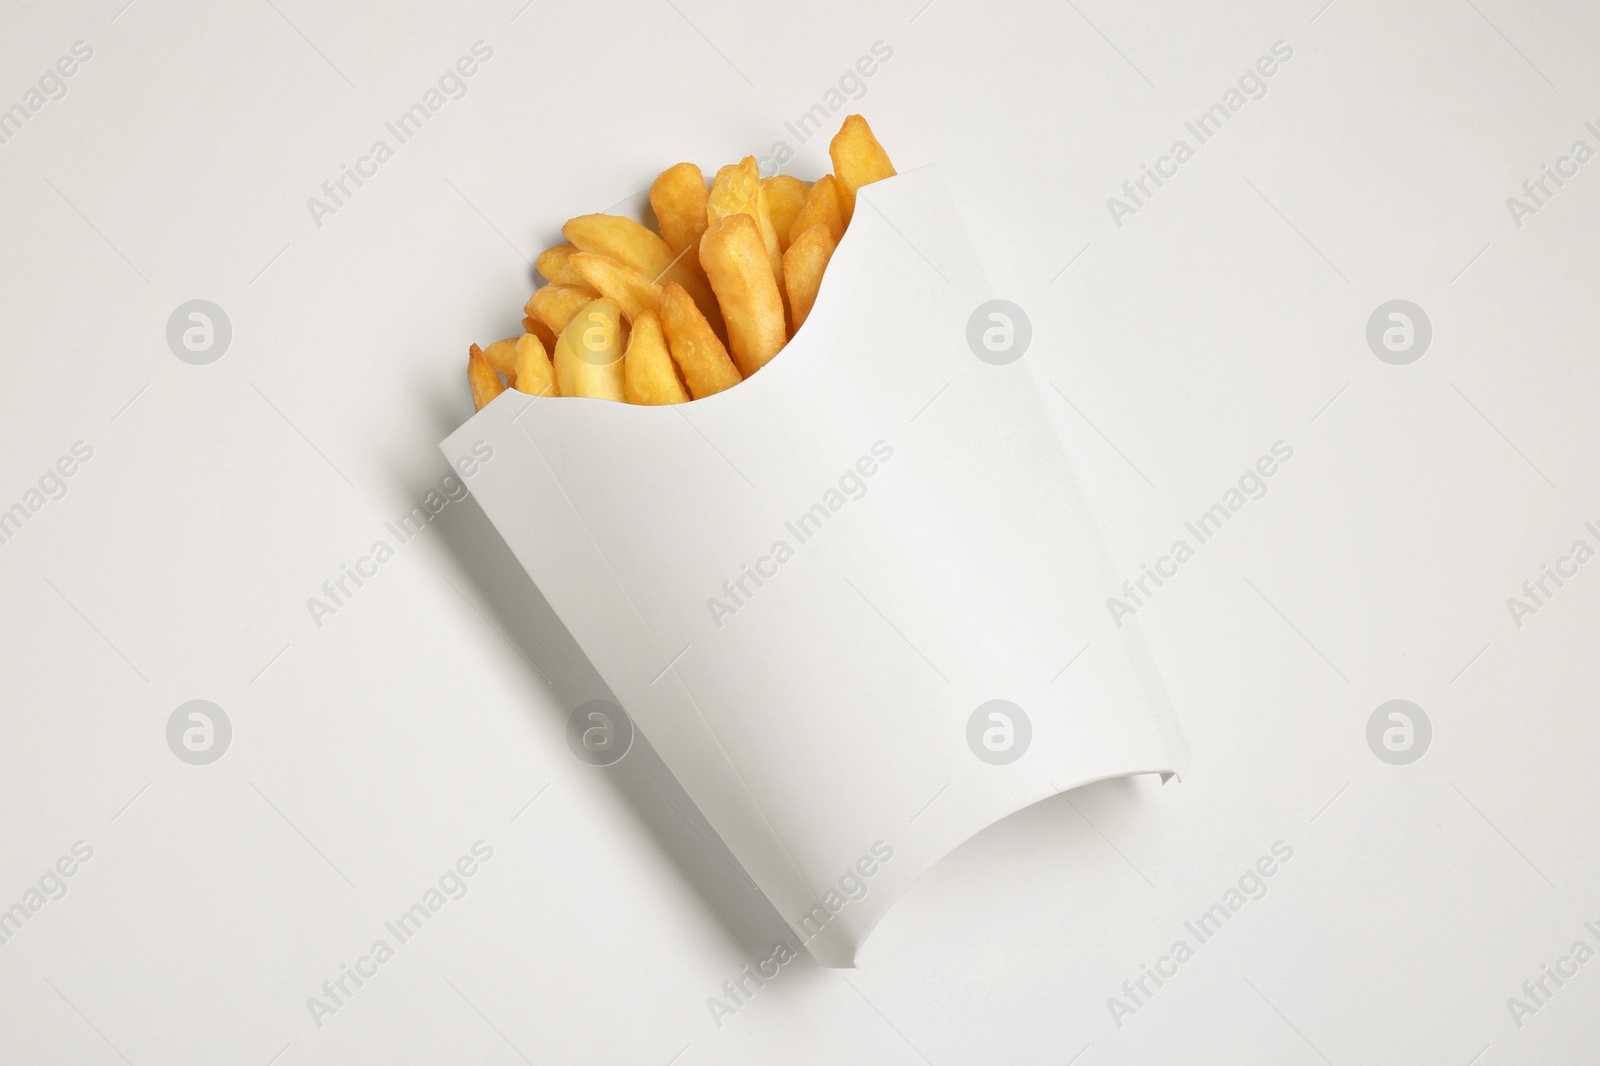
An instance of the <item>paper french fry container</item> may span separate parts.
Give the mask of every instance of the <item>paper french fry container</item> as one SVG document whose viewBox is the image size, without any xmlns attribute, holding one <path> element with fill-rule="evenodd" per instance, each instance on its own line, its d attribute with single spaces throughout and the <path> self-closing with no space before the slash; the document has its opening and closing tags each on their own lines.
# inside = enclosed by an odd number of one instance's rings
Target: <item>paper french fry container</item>
<svg viewBox="0 0 1600 1066">
<path fill-rule="evenodd" d="M 441 445 L 501 535 L 632 718 L 747 872 L 820 962 L 848 967 L 880 917 L 918 876 L 967 838 L 1017 810 L 1080 784 L 1129 774 L 1182 772 L 1188 752 L 1138 628 L 1111 625 L 1104 597 L 1119 584 L 1025 360 L 999 366 L 976 356 L 968 320 L 993 295 L 938 173 L 931 166 L 864 187 L 805 327 L 764 369 L 728 391 L 683 405 L 652 407 L 504 392 Z"/>
</svg>

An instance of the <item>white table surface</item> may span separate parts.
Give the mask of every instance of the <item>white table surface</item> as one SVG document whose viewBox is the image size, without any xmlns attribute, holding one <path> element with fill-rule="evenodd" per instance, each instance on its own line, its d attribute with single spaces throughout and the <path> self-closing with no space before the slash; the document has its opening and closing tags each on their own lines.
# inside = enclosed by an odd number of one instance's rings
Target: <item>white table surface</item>
<svg viewBox="0 0 1600 1066">
<path fill-rule="evenodd" d="M 93 453 L 0 551 L 0 910 L 21 903 L 77 841 L 92 854 L 0 949 L 0 1063 L 1079 1063 L 1588 1063 L 1600 1056 L 1600 961 L 1563 962 L 1578 939 L 1600 950 L 1596 681 L 1600 562 L 1584 565 L 1519 626 L 1506 603 L 1600 521 L 1596 359 L 1600 160 L 1588 161 L 1518 224 L 1506 202 L 1581 139 L 1600 150 L 1600 8 L 1494 0 L 1001 4 L 953 0 L 738 6 L 713 0 L 357 5 L 114 0 L 0 6 L 0 108 L 19 102 L 78 40 L 94 53 L 0 150 L 0 509 L 11 507 L 79 440 Z M 1134 577 L 1279 440 L 1294 456 L 1139 612 L 1195 752 L 1186 780 L 1099 785 L 1037 805 L 972 840 L 929 873 L 888 916 L 855 972 L 796 960 L 718 1027 L 706 1002 L 785 934 L 782 921 L 720 854 L 647 744 L 610 769 L 581 764 L 566 748 L 566 714 L 605 689 L 471 500 L 453 502 L 319 628 L 305 605 L 447 473 L 436 443 L 469 413 L 464 348 L 514 331 L 535 255 L 566 216 L 610 207 L 682 157 L 714 166 L 786 140 L 802 178 L 826 170 L 826 135 L 801 145 L 786 128 L 880 40 L 893 50 L 857 100 L 900 166 L 940 163 L 998 292 L 1026 309 L 1049 405 L 1124 573 Z M 305 204 L 479 40 L 493 50 L 465 87 L 319 227 Z M 479 840 L 493 857 L 319 1027 L 307 1005 Z M 1107 205 L 1280 40 L 1293 57 L 1119 227 Z M 213 700 L 234 730 L 221 760 L 190 766 L 167 747 L 167 719 L 188 699 Z M 1392 698 L 1423 707 L 1434 732 L 1421 760 L 1391 766 L 1368 749 L 1367 719 Z M 1367 347 L 1368 316 L 1394 298 L 1421 306 L 1434 332 L 1421 359 L 1392 366 Z M 223 308 L 233 340 L 209 366 L 179 361 L 165 340 L 168 316 L 194 298 Z M 1185 930 L 1281 840 L 1293 854 L 1207 943 Z M 1122 989 L 1182 938 L 1194 955 L 1135 1002 Z M 1507 1002 L 1557 964 L 1578 971 L 1516 1019 Z"/>
</svg>

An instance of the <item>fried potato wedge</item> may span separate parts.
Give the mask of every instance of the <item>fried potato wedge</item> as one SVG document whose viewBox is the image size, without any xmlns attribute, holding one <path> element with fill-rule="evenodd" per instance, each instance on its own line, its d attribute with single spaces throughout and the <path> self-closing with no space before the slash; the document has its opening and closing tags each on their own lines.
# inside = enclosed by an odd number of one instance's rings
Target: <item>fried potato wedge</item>
<svg viewBox="0 0 1600 1066">
<path fill-rule="evenodd" d="M 526 315 L 545 325 L 557 338 L 577 312 L 598 296 L 585 285 L 575 286 L 553 283 L 536 290 L 526 303 L 524 310 Z"/>
<path fill-rule="evenodd" d="M 468 379 L 472 394 L 475 410 L 481 410 L 506 388 L 478 345 L 472 344 L 469 349 Z"/>
<path fill-rule="evenodd" d="M 547 350 L 537 335 L 526 333 L 515 340 L 516 373 L 513 385 L 518 391 L 537 396 L 554 396 L 558 394 L 555 381 L 553 366 Z"/>
<path fill-rule="evenodd" d="M 809 188 L 806 183 L 790 175 L 779 175 L 761 180 L 768 204 L 769 215 L 779 241 L 780 249 L 786 251 L 791 241 L 791 230 L 808 197 Z"/>
<path fill-rule="evenodd" d="M 690 393 L 696 399 L 714 394 L 739 383 L 741 377 L 726 349 L 689 293 L 679 284 L 670 282 L 663 286 L 660 310 L 660 318 L 672 358 L 681 372 Z"/>
<path fill-rule="evenodd" d="M 658 278 L 672 263 L 675 257 L 666 242 L 658 235 L 639 222 L 625 217 L 602 214 L 591 214 L 570 219 L 561 231 L 579 251 L 606 255 L 631 267 L 652 280 Z"/>
<path fill-rule="evenodd" d="M 781 294 L 782 249 L 772 218 L 765 188 L 759 175 L 759 169 L 754 156 L 748 156 L 736 164 L 731 164 L 720 169 L 712 187 L 708 203 L 708 221 L 713 222 L 736 213 L 746 213 L 757 222 L 773 275 Z"/>
<path fill-rule="evenodd" d="M 846 227 L 852 218 L 858 190 L 861 186 L 896 175 L 887 154 L 861 115 L 849 115 L 829 145 L 829 152 L 837 179 L 841 210 Z"/>
<path fill-rule="evenodd" d="M 673 255 L 696 245 L 708 222 L 707 213 L 708 193 L 703 173 L 697 165 L 683 162 L 664 170 L 653 183 L 650 192 L 650 201 L 661 235 Z"/>
<path fill-rule="evenodd" d="M 836 246 L 829 227 L 822 222 L 800 233 L 791 244 L 784 257 L 785 278 L 795 333 L 799 330 L 808 316 L 815 302 L 825 270 Z"/>
<path fill-rule="evenodd" d="M 563 330 L 555 348 L 553 366 L 558 393 L 562 396 L 578 396 L 622 402 L 624 398 L 623 378 L 625 343 L 620 310 L 614 302 L 601 298 L 586 304 Z"/>
<path fill-rule="evenodd" d="M 788 235 L 791 242 L 807 229 L 816 224 L 823 223 L 828 225 L 835 244 L 842 238 L 845 230 L 845 222 L 840 206 L 837 181 L 834 175 L 829 174 L 818 180 L 810 187 L 806 202 L 792 224 Z"/>
<path fill-rule="evenodd" d="M 580 251 L 571 257 L 571 264 L 590 286 L 603 297 L 616 303 L 630 323 L 637 323 L 644 313 L 657 311 L 662 288 L 638 271 L 608 256 Z"/>
<path fill-rule="evenodd" d="M 700 258 L 727 324 L 731 356 L 744 377 L 750 376 L 767 363 L 786 342 L 784 305 L 758 224 L 749 214 L 729 214 L 709 225 L 700 243 Z"/>
<path fill-rule="evenodd" d="M 569 243 L 562 243 L 547 249 L 538 256 L 535 265 L 540 274 L 552 283 L 579 286 L 584 284 L 581 278 L 570 266 L 570 256 L 578 250 L 575 246 Z"/>
<path fill-rule="evenodd" d="M 523 321 L 524 332 L 533 334 L 538 340 L 546 353 L 553 352 L 557 336 L 556 332 L 543 322 L 526 315 Z"/>
<path fill-rule="evenodd" d="M 515 349 L 518 338 L 514 337 L 494 342 L 481 352 L 495 372 L 504 376 L 507 387 L 515 386 L 516 370 L 516 358 Z"/>
<path fill-rule="evenodd" d="M 629 404 L 660 405 L 687 402 L 690 395 L 670 354 L 659 316 L 653 311 L 647 311 L 634 322 L 624 361 L 624 397 Z"/>
</svg>

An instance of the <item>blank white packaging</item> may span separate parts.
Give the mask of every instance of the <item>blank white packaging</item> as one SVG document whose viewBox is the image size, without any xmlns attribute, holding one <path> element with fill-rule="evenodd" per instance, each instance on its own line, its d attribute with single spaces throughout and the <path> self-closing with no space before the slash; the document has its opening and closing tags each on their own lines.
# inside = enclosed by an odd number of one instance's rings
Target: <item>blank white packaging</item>
<svg viewBox="0 0 1600 1066">
<path fill-rule="evenodd" d="M 1025 361 L 992 366 L 968 346 L 968 320 L 992 293 L 936 169 L 925 168 L 864 187 L 806 326 L 765 369 L 724 393 L 682 405 L 655 407 L 504 392 L 441 445 L 499 532 L 627 711 L 751 877 L 823 965 L 848 967 L 880 918 L 911 882 L 964 840 L 1021 808 L 1075 786 L 1121 775 L 1182 772 L 1187 748 L 1137 628 L 1114 628 L 1104 602 L 1120 586 Z"/>
</svg>

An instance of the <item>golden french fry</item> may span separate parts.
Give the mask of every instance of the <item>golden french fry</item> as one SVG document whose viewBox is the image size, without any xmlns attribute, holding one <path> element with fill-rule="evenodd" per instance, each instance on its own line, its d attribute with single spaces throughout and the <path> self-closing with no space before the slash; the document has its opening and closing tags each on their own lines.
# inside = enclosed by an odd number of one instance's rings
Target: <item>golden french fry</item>
<svg viewBox="0 0 1600 1066">
<path fill-rule="evenodd" d="M 784 306 L 758 224 L 749 214 L 728 214 L 710 225 L 701 239 L 700 258 L 727 323 L 732 357 L 744 377 L 748 377 L 767 363 L 786 342 Z"/>
<path fill-rule="evenodd" d="M 554 330 L 545 323 L 526 315 L 523 320 L 523 326 L 525 333 L 531 333 L 537 338 L 546 353 L 553 352 L 557 336 Z"/>
<path fill-rule="evenodd" d="M 655 280 L 661 286 L 673 281 L 688 291 L 715 333 L 722 339 L 726 339 L 726 328 L 720 308 L 698 258 L 698 247 L 692 247 L 685 250 L 669 269 Z"/>
<path fill-rule="evenodd" d="M 692 396 L 697 399 L 717 393 L 739 383 L 741 377 L 726 349 L 712 329 L 690 294 L 680 284 L 669 282 L 663 288 L 660 309 L 661 323 L 669 345 L 671 357 L 679 368 Z"/>
<path fill-rule="evenodd" d="M 720 167 L 714 178 L 707 202 L 707 224 L 712 223 L 729 214 L 740 213 L 755 214 L 756 196 L 760 186 L 759 170 L 752 156 L 738 162 Z"/>
<path fill-rule="evenodd" d="M 830 174 L 821 178 L 810 187 L 806 202 L 792 223 L 788 236 L 791 242 L 807 229 L 822 222 L 828 225 L 835 244 L 842 238 L 845 228 L 844 218 L 839 205 L 838 184 L 836 178 Z"/>
<path fill-rule="evenodd" d="M 759 168 L 753 156 L 747 156 L 737 164 L 731 164 L 720 169 L 712 187 L 708 202 L 708 223 L 738 212 L 748 214 L 757 222 L 773 275 L 781 294 L 782 250 L 771 215 L 765 188 L 759 175 Z"/>
<path fill-rule="evenodd" d="M 514 337 L 495 342 L 481 351 L 483 356 L 496 373 L 504 375 L 507 387 L 515 386 L 516 375 L 516 358 L 515 349 L 518 339 Z"/>
<path fill-rule="evenodd" d="M 579 251 L 607 255 L 633 268 L 654 282 L 672 263 L 675 256 L 662 238 L 637 221 L 619 216 L 592 214 L 574 218 L 568 221 L 562 232 Z"/>
<path fill-rule="evenodd" d="M 850 115 L 844 122 L 840 130 L 830 143 L 829 151 L 838 183 L 842 216 L 847 227 L 852 218 L 858 189 L 867 184 L 890 177 L 896 173 L 884 149 L 875 137 L 866 121 L 859 115 Z"/>
<path fill-rule="evenodd" d="M 580 251 L 571 257 L 571 264 L 587 283 L 603 297 L 616 303 L 625 317 L 635 324 L 644 313 L 658 310 L 661 288 L 638 271 L 608 256 Z"/>
<path fill-rule="evenodd" d="M 660 232 L 670 251 L 676 255 L 685 249 L 696 245 L 707 224 L 707 190 L 703 174 L 697 165 L 685 162 L 674 165 L 661 173 L 651 187 L 650 200 Z"/>
<path fill-rule="evenodd" d="M 580 396 L 624 402 L 623 365 L 626 339 L 623 335 L 620 311 L 615 302 L 602 298 L 590 302 L 574 316 L 557 341 L 553 364 L 557 390 L 561 396 Z"/>
<path fill-rule="evenodd" d="M 634 321 L 632 334 L 626 352 L 624 364 L 624 393 L 626 401 L 633 404 L 658 405 L 686 402 L 691 398 L 669 352 L 659 316 L 650 310 Z"/>
<path fill-rule="evenodd" d="M 762 184 L 766 194 L 771 221 L 777 235 L 781 250 L 786 251 L 791 242 L 791 230 L 808 197 L 808 187 L 805 182 L 790 175 L 779 175 L 762 180 Z"/>
<path fill-rule="evenodd" d="M 586 285 L 574 286 L 559 284 L 549 284 L 535 291 L 524 306 L 525 314 L 548 327 L 554 335 L 559 336 L 573 316 L 597 296 Z"/>
<path fill-rule="evenodd" d="M 540 339 L 532 333 L 526 333 L 515 341 L 515 354 L 516 366 L 515 379 L 511 383 L 517 390 L 536 396 L 557 396 L 553 366 L 546 349 Z"/>
<path fill-rule="evenodd" d="M 808 316 L 817 296 L 824 273 L 836 245 L 827 225 L 820 222 L 798 235 L 784 256 L 785 278 L 795 333 L 799 330 Z"/>
<path fill-rule="evenodd" d="M 487 360 L 478 345 L 472 344 L 469 349 L 468 377 L 473 399 L 475 410 L 480 410 L 505 389 L 497 373 Z"/>
<path fill-rule="evenodd" d="M 535 264 L 538 271 L 551 283 L 580 286 L 584 284 L 581 278 L 570 266 L 570 256 L 579 249 L 569 243 L 562 243 L 547 249 L 538 256 Z"/>
</svg>

